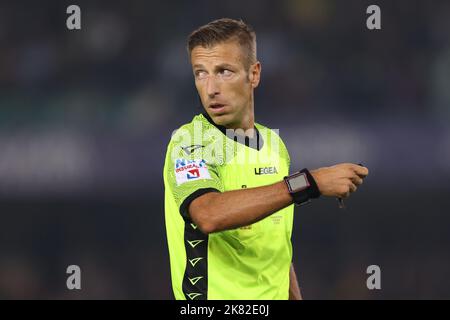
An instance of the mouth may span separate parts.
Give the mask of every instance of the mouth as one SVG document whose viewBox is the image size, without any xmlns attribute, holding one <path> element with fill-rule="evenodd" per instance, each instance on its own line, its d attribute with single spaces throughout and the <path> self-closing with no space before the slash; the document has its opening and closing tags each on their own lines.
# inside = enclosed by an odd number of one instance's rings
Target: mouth
<svg viewBox="0 0 450 320">
<path fill-rule="evenodd" d="M 217 103 L 213 103 L 209 105 L 209 109 L 212 110 L 213 113 L 219 113 L 224 111 L 226 105 L 225 104 Z"/>
</svg>

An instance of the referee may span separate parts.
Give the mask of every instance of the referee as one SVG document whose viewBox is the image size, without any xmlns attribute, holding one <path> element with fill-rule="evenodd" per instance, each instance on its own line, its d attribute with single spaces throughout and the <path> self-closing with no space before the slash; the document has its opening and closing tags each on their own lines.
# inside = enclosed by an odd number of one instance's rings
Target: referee
<svg viewBox="0 0 450 320">
<path fill-rule="evenodd" d="M 261 65 L 256 56 L 256 36 L 251 27 L 243 22 L 225 18 L 208 23 L 192 32 L 188 39 L 188 49 L 196 86 L 204 111 L 175 132 L 168 146 L 164 169 L 165 199 L 165 218 L 170 261 L 172 285 L 175 298 L 192 300 L 219 299 L 302 299 L 292 261 L 292 234 L 294 204 L 303 204 L 320 195 L 345 198 L 354 192 L 368 174 L 368 169 L 359 165 L 347 163 L 312 170 L 304 169 L 289 175 L 290 158 L 287 149 L 277 133 L 255 122 L 254 111 L 254 90 L 260 82 Z"/>
</svg>

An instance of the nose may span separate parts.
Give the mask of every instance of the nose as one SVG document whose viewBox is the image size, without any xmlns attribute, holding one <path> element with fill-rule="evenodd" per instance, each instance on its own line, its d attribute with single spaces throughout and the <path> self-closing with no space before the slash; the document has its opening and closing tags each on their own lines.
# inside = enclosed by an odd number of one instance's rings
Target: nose
<svg viewBox="0 0 450 320">
<path fill-rule="evenodd" d="M 216 78 L 217 77 L 211 76 L 207 78 L 206 83 L 206 88 L 208 96 L 212 98 L 213 97 L 220 93 L 219 88 L 218 82 Z"/>
</svg>

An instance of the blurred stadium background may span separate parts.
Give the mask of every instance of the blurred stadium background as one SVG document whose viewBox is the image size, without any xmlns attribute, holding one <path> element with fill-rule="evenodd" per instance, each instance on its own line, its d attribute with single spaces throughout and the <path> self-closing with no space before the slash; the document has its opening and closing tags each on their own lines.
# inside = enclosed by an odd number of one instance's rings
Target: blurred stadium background
<svg viewBox="0 0 450 320">
<path fill-rule="evenodd" d="M 173 130 L 201 111 L 185 50 L 185 39 L 192 29 L 219 17 L 242 18 L 256 28 L 259 56 L 263 66 L 262 82 L 256 93 L 256 121 L 280 130 L 292 157 L 292 169 L 323 166 L 345 161 L 365 163 L 372 172 L 360 190 L 347 201 L 347 211 L 338 210 L 335 199 L 324 199 L 296 210 L 294 233 L 294 259 L 305 299 L 450 299 L 450 3 L 446 1 L 328 1 L 324 0 L 240 1 L 51 1 L 0 1 L 0 299 L 172 299 L 164 221 L 162 169 L 166 145 Z M 65 270 L 70 263 L 82 267 L 82 291 L 67 291 Z M 66 30 L 66 7 L 72 3 L 82 7 L 82 31 Z M 366 30 L 366 7 L 372 3 L 382 7 L 382 31 Z M 373 263 L 382 267 L 381 291 L 366 290 L 366 268 Z"/>
</svg>

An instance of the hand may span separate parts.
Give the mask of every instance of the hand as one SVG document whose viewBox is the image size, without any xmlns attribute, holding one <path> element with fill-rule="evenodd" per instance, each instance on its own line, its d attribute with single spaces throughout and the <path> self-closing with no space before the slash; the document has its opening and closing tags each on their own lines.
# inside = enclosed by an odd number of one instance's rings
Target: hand
<svg viewBox="0 0 450 320">
<path fill-rule="evenodd" d="M 364 179 L 369 173 L 367 168 L 359 165 L 348 163 L 343 163 L 328 167 L 324 167 L 309 171 L 314 178 L 314 179 L 322 195 L 343 198 L 348 197 L 351 193 L 356 191 L 358 186 L 362 184 Z"/>
</svg>

